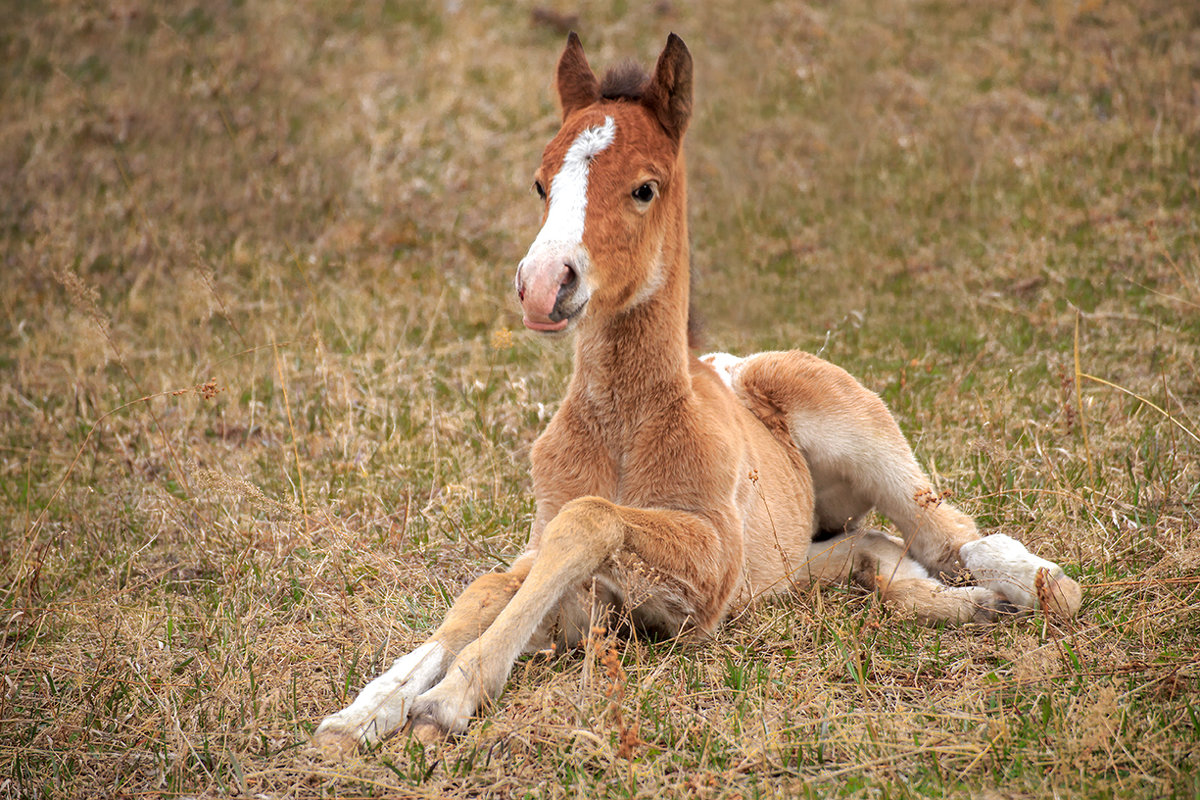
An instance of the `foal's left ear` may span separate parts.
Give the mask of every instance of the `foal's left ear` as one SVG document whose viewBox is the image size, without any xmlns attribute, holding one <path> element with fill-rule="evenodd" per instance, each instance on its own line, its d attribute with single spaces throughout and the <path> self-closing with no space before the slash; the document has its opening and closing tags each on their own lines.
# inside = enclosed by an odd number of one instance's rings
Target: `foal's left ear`
<svg viewBox="0 0 1200 800">
<path fill-rule="evenodd" d="M 645 92 L 643 103 L 656 117 L 667 133 L 677 140 L 681 140 L 690 118 L 692 105 L 692 58 L 683 40 L 675 34 L 671 33 L 657 63 L 654 76 Z"/>
</svg>

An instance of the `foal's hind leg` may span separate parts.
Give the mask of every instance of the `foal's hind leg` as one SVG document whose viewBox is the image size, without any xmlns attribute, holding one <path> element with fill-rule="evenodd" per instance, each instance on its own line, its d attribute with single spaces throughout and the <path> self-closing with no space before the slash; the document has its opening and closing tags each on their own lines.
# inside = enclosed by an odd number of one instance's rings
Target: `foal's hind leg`
<svg viewBox="0 0 1200 800">
<path fill-rule="evenodd" d="M 760 354 L 740 360 L 721 355 L 707 360 L 724 373 L 741 400 L 781 438 L 790 438 L 804 454 L 813 477 L 819 526 L 825 531 L 853 530 L 872 508 L 876 508 L 900 529 L 911 555 L 935 575 L 953 573 L 965 566 L 985 585 L 1016 606 L 1036 609 L 1043 601 L 1059 614 L 1072 615 L 1079 609 L 1081 590 L 1058 566 L 1030 554 L 1020 543 L 1006 536 L 981 538 L 973 520 L 933 491 L 931 483 L 915 459 L 908 444 L 883 402 L 842 369 L 807 353 L 792 351 Z"/>
<path fill-rule="evenodd" d="M 807 555 L 808 579 L 827 583 L 837 583 L 849 579 L 866 589 L 879 591 L 885 604 L 897 610 L 909 613 L 925 623 L 952 622 L 960 623 L 993 621 L 1007 608 L 1002 598 L 990 589 L 980 586 L 948 586 L 931 578 L 927 570 L 909 555 L 904 541 L 880 531 L 860 529 L 810 544 Z"/>
<path fill-rule="evenodd" d="M 360 743 L 370 744 L 379 741 L 402 727 L 410 715 L 415 698 L 438 682 L 459 652 L 482 634 L 515 594 L 528 572 L 531 561 L 517 561 L 510 572 L 486 574 L 473 581 L 457 600 L 441 625 L 427 641 L 415 650 L 395 660 L 390 668 L 364 688 L 350 706 L 324 719 L 313 735 L 314 743 L 332 753 L 342 754 L 350 752 Z"/>
</svg>

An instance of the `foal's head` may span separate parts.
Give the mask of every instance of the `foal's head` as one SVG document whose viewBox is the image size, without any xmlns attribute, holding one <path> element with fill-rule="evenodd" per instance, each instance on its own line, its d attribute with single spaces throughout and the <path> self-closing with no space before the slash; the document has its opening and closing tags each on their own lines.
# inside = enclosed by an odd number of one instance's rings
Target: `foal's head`
<svg viewBox="0 0 1200 800">
<path fill-rule="evenodd" d="M 572 32 L 557 67 L 557 88 L 563 111 L 563 126 L 545 150 L 533 185 L 545 204 L 543 227 L 517 269 L 516 284 L 527 327 L 540 331 L 562 331 L 584 319 L 605 320 L 645 303 L 669 285 L 687 284 L 687 275 L 673 275 L 673 270 L 686 268 L 686 184 L 680 148 L 691 110 L 692 59 L 683 41 L 672 33 L 651 77 L 630 64 L 609 73 L 601 83 L 592 72 L 577 36 Z M 677 299 L 686 307 L 686 292 Z"/>
</svg>

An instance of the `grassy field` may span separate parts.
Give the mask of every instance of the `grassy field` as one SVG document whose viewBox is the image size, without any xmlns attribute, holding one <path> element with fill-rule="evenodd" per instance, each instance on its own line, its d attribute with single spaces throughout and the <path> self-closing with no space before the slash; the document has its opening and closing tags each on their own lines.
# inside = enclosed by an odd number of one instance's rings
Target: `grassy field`
<svg viewBox="0 0 1200 800">
<path fill-rule="evenodd" d="M 483 10 L 458 2 L 32 2 L 6 2 L 0 23 L 0 674 L 0 797 L 516 797 L 1196 797 L 1200 796 L 1200 5 L 1170 0 L 1003 2 L 554 2 L 573 22 L 525 0 Z M 521 332 L 510 277 L 539 225 L 539 205 L 528 187 L 542 147 L 558 126 L 551 74 L 569 23 L 579 29 L 594 65 L 654 57 L 670 29 L 687 39 L 696 60 L 697 114 L 689 135 L 694 263 L 710 349 L 808 348 L 845 367 L 886 398 L 936 482 L 987 528 L 1015 535 L 1085 584 L 1084 611 L 1070 623 L 1039 616 L 995 627 L 933 630 L 885 612 L 875 597 L 839 587 L 741 608 L 712 640 L 651 643 L 596 637 L 580 652 L 519 662 L 495 709 L 459 740 L 428 750 L 400 736 L 342 764 L 323 760 L 307 743 L 315 724 L 430 630 L 468 579 L 519 554 L 531 519 L 527 452 L 564 390 L 570 350 Z"/>
</svg>

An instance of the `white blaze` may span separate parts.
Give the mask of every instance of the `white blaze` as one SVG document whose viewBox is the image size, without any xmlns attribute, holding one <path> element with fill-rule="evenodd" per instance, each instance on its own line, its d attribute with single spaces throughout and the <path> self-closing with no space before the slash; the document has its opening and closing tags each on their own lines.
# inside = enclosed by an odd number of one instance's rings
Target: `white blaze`
<svg viewBox="0 0 1200 800">
<path fill-rule="evenodd" d="M 568 150 L 558 173 L 554 176 L 549 189 L 549 209 L 545 223 L 530 248 L 526 258 L 530 258 L 539 248 L 551 244 L 575 247 L 582 242 L 586 214 L 588 177 L 590 164 L 593 158 L 613 143 L 617 126 L 611 116 L 605 118 L 604 124 L 586 129 L 579 134 Z"/>
</svg>

